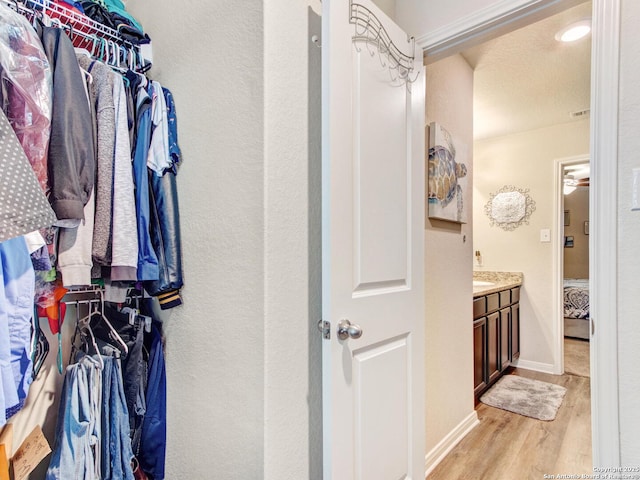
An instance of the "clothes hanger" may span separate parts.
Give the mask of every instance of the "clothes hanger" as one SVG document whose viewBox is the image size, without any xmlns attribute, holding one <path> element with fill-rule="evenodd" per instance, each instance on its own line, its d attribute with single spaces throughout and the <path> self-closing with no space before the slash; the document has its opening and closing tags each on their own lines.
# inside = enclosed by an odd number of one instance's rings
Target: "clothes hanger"
<svg viewBox="0 0 640 480">
<path fill-rule="evenodd" d="M 124 341 L 104 314 L 104 295 L 102 290 L 96 290 L 100 297 L 98 302 L 98 299 L 91 300 L 88 314 L 85 316 L 77 320 L 77 325 L 82 327 L 85 326 L 89 329 L 90 336 L 94 339 L 94 346 L 98 354 L 100 351 L 95 343 L 95 336 L 91 327 L 91 320 L 97 318 L 107 326 L 108 334 L 110 339 L 116 342 L 116 347 L 126 355 L 128 354 L 128 347 Z"/>
<path fill-rule="evenodd" d="M 87 339 L 90 339 L 91 344 L 90 345 L 93 349 L 97 357 L 97 361 L 99 362 L 101 369 L 104 369 L 104 362 L 97 343 L 96 338 L 90 325 L 90 319 L 93 314 L 92 309 L 92 304 L 95 302 L 90 302 L 89 307 L 89 314 L 79 319 L 79 305 L 76 305 L 76 329 L 72 343 L 73 346 L 70 361 L 71 364 L 76 348 L 76 342 L 77 334 L 80 333 L 80 339 L 85 348 L 88 348 Z M 88 350 L 84 350 L 86 354 L 89 354 Z"/>
<path fill-rule="evenodd" d="M 83 55 L 93 61 L 96 57 L 97 44 L 99 39 L 95 37 L 92 37 L 92 41 L 91 52 L 85 48 L 73 47 L 77 54 Z M 88 81 L 89 85 L 93 83 L 93 78 L 90 72 L 81 67 L 80 66 L 80 70 Z"/>
<path fill-rule="evenodd" d="M 130 70 L 135 70 L 136 64 L 135 65 L 136 58 L 135 49 L 132 47 L 128 48 L 127 49 L 127 55 L 128 65 Z"/>
<path fill-rule="evenodd" d="M 109 333 L 109 338 L 116 342 L 115 346 L 119 349 L 126 355 L 128 355 L 128 347 L 127 345 L 117 331 L 113 326 L 106 316 L 104 312 L 104 294 L 102 290 L 98 291 L 100 298 L 100 304 L 96 303 L 96 306 L 93 311 L 88 317 L 90 322 L 92 318 L 98 317 L 107 326 Z"/>
<path fill-rule="evenodd" d="M 41 329 L 37 310 L 34 306 L 33 326 L 34 330 L 32 352 L 33 374 L 34 379 L 37 377 L 43 364 L 49 353 L 49 342 Z"/>
<path fill-rule="evenodd" d="M 116 43 L 115 41 L 109 41 L 109 44 L 111 48 L 112 67 L 120 68 L 121 63 L 120 58 L 120 51 L 119 47 Z"/>
</svg>

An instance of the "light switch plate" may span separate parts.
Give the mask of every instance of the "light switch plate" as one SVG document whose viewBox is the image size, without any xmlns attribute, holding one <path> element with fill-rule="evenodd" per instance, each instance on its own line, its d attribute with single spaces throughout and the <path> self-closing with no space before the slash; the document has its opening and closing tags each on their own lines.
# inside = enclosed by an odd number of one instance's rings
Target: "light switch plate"
<svg viewBox="0 0 640 480">
<path fill-rule="evenodd" d="M 541 229 L 540 232 L 540 242 L 543 243 L 548 243 L 551 241 L 550 230 L 551 229 Z"/>
</svg>

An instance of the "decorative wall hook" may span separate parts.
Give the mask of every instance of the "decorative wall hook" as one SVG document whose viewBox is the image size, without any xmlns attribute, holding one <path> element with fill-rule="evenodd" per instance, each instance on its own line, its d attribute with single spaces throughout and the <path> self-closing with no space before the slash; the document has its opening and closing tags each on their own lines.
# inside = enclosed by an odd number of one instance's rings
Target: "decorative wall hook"
<svg viewBox="0 0 640 480">
<path fill-rule="evenodd" d="M 358 52 L 362 51 L 359 45 L 364 43 L 371 57 L 377 54 L 383 68 L 388 69 L 392 82 L 400 82 L 409 85 L 418 78 L 419 72 L 414 72 L 414 65 L 415 39 L 411 37 L 407 39 L 408 47 L 412 54 L 407 55 L 397 47 L 380 21 L 369 9 L 351 0 L 350 4 L 351 12 L 350 21 L 355 27 L 355 33 L 352 39 Z"/>
</svg>

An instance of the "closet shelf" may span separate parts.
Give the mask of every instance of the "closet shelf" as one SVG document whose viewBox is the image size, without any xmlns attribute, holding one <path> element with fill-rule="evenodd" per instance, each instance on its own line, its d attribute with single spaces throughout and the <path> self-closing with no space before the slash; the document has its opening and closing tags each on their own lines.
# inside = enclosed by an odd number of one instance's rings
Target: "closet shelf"
<svg viewBox="0 0 640 480">
<path fill-rule="evenodd" d="M 146 71 L 151 67 L 151 63 L 147 61 L 141 51 L 141 47 L 126 40 L 115 30 L 71 9 L 50 0 L 28 0 L 24 3 L 17 0 L 0 0 L 4 4 L 26 17 L 33 23 L 37 17 L 45 17 L 51 20 L 51 25 L 64 29 L 72 41 L 74 47 L 86 49 L 96 57 L 102 52 L 106 52 L 107 56 L 111 55 L 110 51 L 117 52 L 118 57 L 122 56 L 122 48 L 127 53 L 126 58 L 135 60 L 135 64 L 128 64 L 129 68 L 134 67 L 139 71 Z M 150 54 L 145 56 L 150 58 Z"/>
<path fill-rule="evenodd" d="M 105 300 L 105 290 L 103 286 L 99 285 L 92 285 L 85 287 L 75 287 L 69 288 L 65 295 L 61 299 L 60 303 L 80 305 L 81 304 L 93 303 L 98 301 L 103 303 Z M 127 291 L 127 299 L 132 300 L 138 300 L 148 298 L 148 293 L 146 296 L 144 290 L 133 287 Z"/>
</svg>

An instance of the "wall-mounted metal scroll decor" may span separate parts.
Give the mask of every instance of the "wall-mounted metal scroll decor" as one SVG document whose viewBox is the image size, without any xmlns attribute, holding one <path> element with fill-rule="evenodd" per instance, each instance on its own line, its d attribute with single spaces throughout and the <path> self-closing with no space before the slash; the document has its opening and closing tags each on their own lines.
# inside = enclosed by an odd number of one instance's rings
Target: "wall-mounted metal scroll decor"
<svg viewBox="0 0 640 480">
<path fill-rule="evenodd" d="M 531 214 L 536 210 L 535 202 L 528 193 L 530 189 L 523 189 L 517 188 L 511 185 L 506 185 L 495 193 L 490 194 L 490 198 L 484 208 L 487 216 L 489 217 L 491 226 L 495 225 L 507 231 L 512 231 L 524 223 L 528 225 Z"/>
<path fill-rule="evenodd" d="M 350 23 L 355 25 L 355 33 L 352 38 L 357 51 L 361 51 L 359 45 L 364 43 L 371 56 L 377 55 L 374 47 L 377 47 L 377 54 L 382 66 L 388 69 L 393 82 L 411 83 L 417 79 L 419 71 L 412 77 L 414 69 L 414 55 L 408 55 L 404 53 L 394 44 L 385 28 L 373 12 L 364 6 L 350 1 Z M 407 39 L 411 52 L 415 52 L 415 39 L 412 37 Z"/>
</svg>

